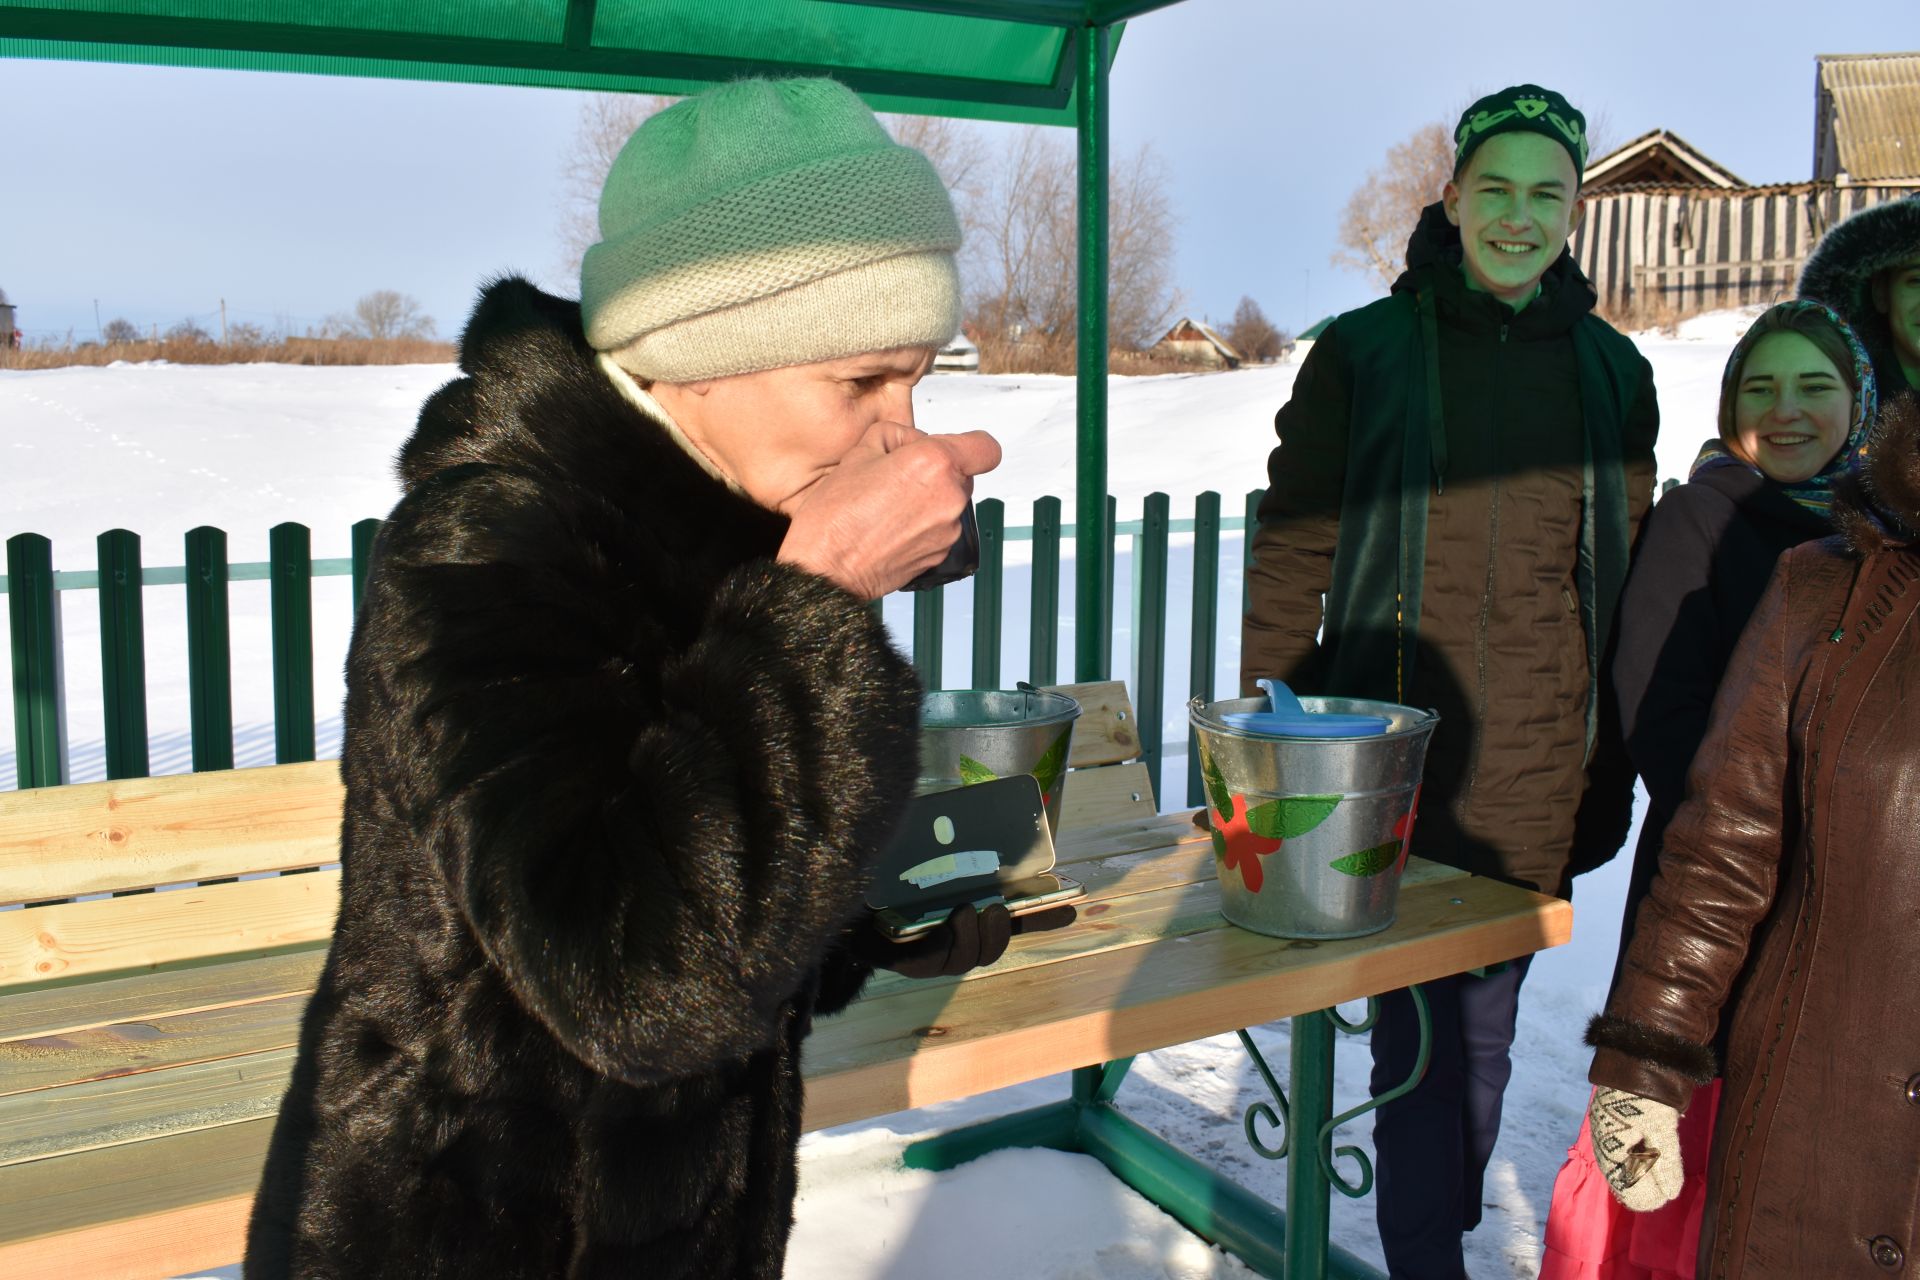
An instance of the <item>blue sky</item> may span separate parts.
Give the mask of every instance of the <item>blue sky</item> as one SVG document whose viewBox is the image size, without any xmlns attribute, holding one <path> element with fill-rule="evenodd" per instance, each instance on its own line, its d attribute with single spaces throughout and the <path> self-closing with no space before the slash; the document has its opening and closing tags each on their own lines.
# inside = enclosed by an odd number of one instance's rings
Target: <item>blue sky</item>
<svg viewBox="0 0 1920 1280">
<path fill-rule="evenodd" d="M 380 287 L 412 293 L 450 336 L 484 277 L 512 269 L 571 292 L 558 273 L 562 159 L 575 130 L 581 96 L 555 91 L 11 60 L 0 62 L 0 280 L 30 337 L 93 336 L 95 314 L 165 327 L 188 315 L 215 330 L 222 297 L 231 318 L 271 326 L 284 315 L 297 331 Z M 1527 79 L 1561 90 L 1621 142 L 1654 127 L 1670 128 L 1752 183 L 1803 180 L 1811 173 L 1815 53 L 1902 50 L 1920 45 L 1913 0 L 1862 0 L 1815 9 L 1803 4 L 1619 0 L 1609 5 L 1449 6 L 1368 1 L 1192 0 L 1133 22 L 1115 64 L 1112 132 L 1118 151 L 1150 143 L 1167 163 L 1179 215 L 1176 278 L 1193 312 L 1224 320 L 1247 293 L 1287 328 L 1369 300 L 1372 284 L 1329 263 L 1346 198 L 1391 144 L 1481 93 Z"/>
</svg>

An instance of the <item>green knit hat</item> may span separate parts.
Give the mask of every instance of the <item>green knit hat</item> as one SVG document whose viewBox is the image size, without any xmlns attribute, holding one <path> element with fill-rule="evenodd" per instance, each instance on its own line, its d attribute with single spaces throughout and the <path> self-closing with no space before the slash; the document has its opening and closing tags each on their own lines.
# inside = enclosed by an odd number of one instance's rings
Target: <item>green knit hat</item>
<svg viewBox="0 0 1920 1280">
<path fill-rule="evenodd" d="M 1472 153 L 1486 140 L 1501 133 L 1527 131 L 1547 137 L 1565 149 L 1574 163 L 1577 181 L 1583 174 L 1588 155 L 1585 117 L 1561 95 L 1536 85 L 1524 84 L 1507 88 L 1483 98 L 1466 108 L 1455 129 L 1456 156 L 1454 172 L 1456 177 L 1464 170 Z"/>
<path fill-rule="evenodd" d="M 893 141 L 867 106 L 850 90 L 828 78 L 735 81 L 678 103 L 645 121 L 625 145 L 608 174 L 598 210 L 602 240 L 587 251 L 582 264 L 581 302 L 587 341 L 638 377 L 673 384 L 904 347 L 943 345 L 959 327 L 959 289 L 954 257 L 962 238 L 949 196 L 927 157 Z"/>
</svg>

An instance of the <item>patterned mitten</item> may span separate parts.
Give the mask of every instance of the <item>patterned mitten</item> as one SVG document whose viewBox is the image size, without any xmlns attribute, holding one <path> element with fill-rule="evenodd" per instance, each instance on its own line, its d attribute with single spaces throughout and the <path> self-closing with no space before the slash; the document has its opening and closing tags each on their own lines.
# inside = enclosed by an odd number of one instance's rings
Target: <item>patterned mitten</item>
<svg viewBox="0 0 1920 1280">
<path fill-rule="evenodd" d="M 1602 1086 L 1594 1091 L 1589 1110 L 1589 1127 L 1594 1154 L 1616 1200 L 1635 1212 L 1649 1212 L 1671 1201 L 1682 1189 L 1683 1171 L 1677 1128 L 1680 1112 L 1667 1104 Z"/>
</svg>

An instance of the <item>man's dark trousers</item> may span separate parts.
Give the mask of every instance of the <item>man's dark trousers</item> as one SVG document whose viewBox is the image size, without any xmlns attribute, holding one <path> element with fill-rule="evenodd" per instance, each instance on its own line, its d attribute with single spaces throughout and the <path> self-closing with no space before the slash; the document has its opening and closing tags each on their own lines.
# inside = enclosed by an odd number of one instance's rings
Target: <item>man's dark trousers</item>
<svg viewBox="0 0 1920 1280">
<path fill-rule="evenodd" d="M 1466 1276 L 1461 1235 L 1481 1220 L 1483 1176 L 1497 1139 L 1504 1091 L 1509 1081 L 1518 997 L 1531 957 L 1525 957 L 1483 978 L 1464 973 L 1423 985 L 1432 1018 L 1433 1047 L 1425 1078 L 1411 1093 L 1378 1109 L 1373 1136 L 1376 1158 L 1376 1216 L 1390 1275 L 1393 1280 L 1463 1280 Z M 1404 989 L 1383 994 L 1371 1041 L 1374 1064 L 1370 1086 L 1375 1096 L 1403 1083 L 1417 1064 L 1420 1025 L 1412 998 Z"/>
</svg>

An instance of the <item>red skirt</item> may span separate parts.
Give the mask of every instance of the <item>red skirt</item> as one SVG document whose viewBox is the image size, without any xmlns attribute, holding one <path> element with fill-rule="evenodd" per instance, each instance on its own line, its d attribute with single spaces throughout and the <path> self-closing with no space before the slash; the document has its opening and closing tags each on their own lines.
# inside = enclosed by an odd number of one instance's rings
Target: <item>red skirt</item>
<svg viewBox="0 0 1920 1280">
<path fill-rule="evenodd" d="M 1579 1131 L 1556 1178 L 1546 1229 L 1541 1280 L 1693 1280 L 1706 1193 L 1706 1172 L 1721 1082 L 1717 1079 L 1697 1089 L 1678 1126 L 1683 1166 L 1682 1191 L 1672 1202 L 1650 1213 L 1635 1213 L 1616 1201 L 1592 1154 L 1587 1118 L 1583 1116 Z"/>
</svg>

